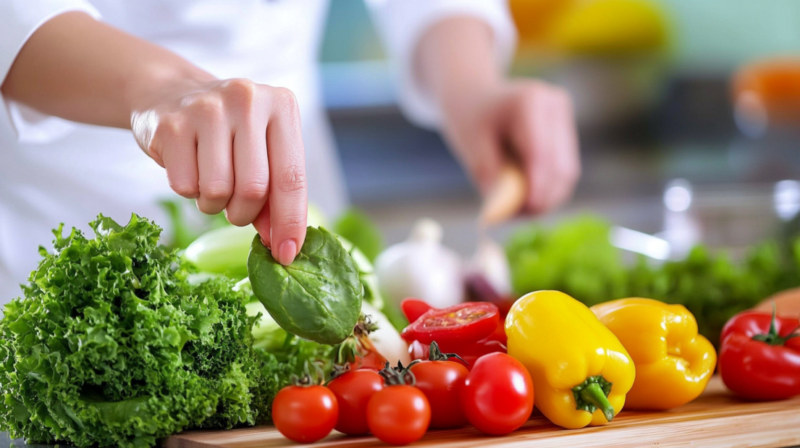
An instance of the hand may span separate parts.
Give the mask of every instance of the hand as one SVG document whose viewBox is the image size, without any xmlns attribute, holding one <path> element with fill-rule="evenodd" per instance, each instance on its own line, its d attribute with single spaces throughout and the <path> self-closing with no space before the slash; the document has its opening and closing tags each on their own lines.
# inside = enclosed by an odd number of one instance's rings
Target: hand
<svg viewBox="0 0 800 448">
<path fill-rule="evenodd" d="M 444 115 L 443 131 L 454 152 L 484 195 L 491 189 L 504 163 L 519 163 L 526 177 L 528 189 L 524 212 L 538 214 L 552 209 L 563 203 L 571 196 L 580 174 L 580 163 L 577 136 L 570 95 L 564 90 L 541 82 L 525 80 L 526 81 L 503 82 L 483 93 L 453 95 L 442 99 Z"/>
<path fill-rule="evenodd" d="M 131 120 L 134 135 L 141 148 L 157 163 L 166 169 L 171 188 L 182 197 L 196 199 L 197 207 L 204 213 L 215 214 L 224 210 L 230 223 L 239 226 L 253 224 L 277 261 L 284 265 L 290 264 L 300 250 L 306 234 L 307 196 L 304 151 L 298 106 L 294 94 L 286 89 L 257 84 L 244 79 L 218 80 L 209 79 L 159 91 L 151 98 L 142 100 L 136 107 Z"/>
</svg>

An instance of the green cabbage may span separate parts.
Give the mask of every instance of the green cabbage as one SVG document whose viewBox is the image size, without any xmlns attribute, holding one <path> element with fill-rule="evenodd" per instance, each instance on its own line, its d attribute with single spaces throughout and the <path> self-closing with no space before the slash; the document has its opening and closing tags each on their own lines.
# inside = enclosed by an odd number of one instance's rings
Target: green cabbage
<svg viewBox="0 0 800 448">
<path fill-rule="evenodd" d="M 90 445 L 136 447 L 155 445 L 158 439 L 189 428 L 229 428 L 268 420 L 270 403 L 278 389 L 289 383 L 290 375 L 302 371 L 306 363 L 319 358 L 327 349 L 288 340 L 276 354 L 253 348 L 252 326 L 259 316 L 248 316 L 246 310 L 247 292 L 233 290 L 233 281 L 220 277 L 193 278 L 188 264 L 158 245 L 161 228 L 135 214 L 124 228 L 102 214 L 91 225 L 97 235 L 91 240 L 74 228 L 65 238 L 57 228 L 53 254 L 40 249 L 42 260 L 24 288 L 24 296 L 9 303 L 0 324 L 0 429 L 33 442 L 65 442 L 80 446 Z"/>
</svg>

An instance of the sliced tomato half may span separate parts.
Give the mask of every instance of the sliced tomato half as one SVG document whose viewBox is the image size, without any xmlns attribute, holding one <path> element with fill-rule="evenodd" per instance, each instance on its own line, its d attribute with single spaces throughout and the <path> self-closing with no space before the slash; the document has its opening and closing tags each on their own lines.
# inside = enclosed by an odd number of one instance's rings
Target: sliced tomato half
<svg viewBox="0 0 800 448">
<path fill-rule="evenodd" d="M 462 345 L 481 340 L 495 332 L 499 324 L 499 311 L 496 305 L 486 302 L 469 302 L 441 309 L 432 308 L 423 314 L 403 330 L 401 335 L 407 342 L 418 341 L 424 344 L 429 344 L 434 341 L 443 346 L 458 344 Z"/>
<path fill-rule="evenodd" d="M 401 309 L 407 320 L 411 323 L 415 321 L 426 312 L 432 309 L 433 307 L 423 300 L 415 298 L 406 298 L 401 301 Z"/>
</svg>

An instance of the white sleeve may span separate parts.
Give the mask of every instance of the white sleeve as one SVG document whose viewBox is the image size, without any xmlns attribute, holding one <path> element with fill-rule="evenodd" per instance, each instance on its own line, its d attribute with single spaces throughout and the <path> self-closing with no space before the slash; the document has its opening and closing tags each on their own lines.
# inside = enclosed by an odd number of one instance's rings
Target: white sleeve
<svg viewBox="0 0 800 448">
<path fill-rule="evenodd" d="M 440 111 L 430 94 L 422 89 L 415 77 L 413 63 L 413 53 L 418 41 L 428 28 L 441 20 L 455 16 L 467 16 L 476 17 L 486 22 L 494 32 L 495 59 L 497 64 L 504 69 L 510 65 L 516 46 L 517 35 L 506 0 L 365 0 L 372 12 L 389 54 L 392 58 L 396 69 L 400 106 L 408 118 L 416 124 L 427 127 L 436 127 L 440 122 Z"/>
<path fill-rule="evenodd" d="M 83 11 L 99 19 L 100 13 L 86 0 L 0 0 L 0 85 L 4 82 L 12 65 L 25 43 L 37 29 L 53 17 L 69 11 Z M 5 98 L 0 93 L 0 127 L 11 128 L 5 130 L 15 134 L 20 141 L 31 142 L 47 142 L 59 137 L 71 129 L 70 122 L 45 115 Z"/>
</svg>

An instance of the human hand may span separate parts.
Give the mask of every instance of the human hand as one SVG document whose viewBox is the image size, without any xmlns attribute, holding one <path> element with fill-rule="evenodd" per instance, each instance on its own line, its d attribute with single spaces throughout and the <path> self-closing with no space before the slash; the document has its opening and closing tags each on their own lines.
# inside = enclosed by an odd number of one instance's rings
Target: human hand
<svg viewBox="0 0 800 448">
<path fill-rule="evenodd" d="M 523 80 L 501 83 L 483 93 L 456 91 L 451 96 L 443 95 L 441 103 L 444 114 L 443 132 L 454 152 L 484 195 L 490 193 L 504 165 L 517 162 L 526 179 L 527 191 L 522 212 L 537 214 L 553 209 L 563 203 L 571 196 L 580 174 L 580 163 L 577 134 L 570 96 L 564 89 L 537 81 Z"/>
<path fill-rule="evenodd" d="M 132 115 L 132 130 L 139 145 L 157 163 L 166 169 L 170 186 L 179 195 L 196 200 L 197 206 L 204 213 L 215 214 L 224 210 L 228 221 L 237 226 L 253 224 L 265 244 L 271 248 L 274 257 L 283 265 L 289 265 L 300 251 L 306 234 L 307 192 L 304 152 L 299 111 L 295 96 L 290 90 L 258 84 L 242 79 L 221 80 L 209 79 L 163 89 L 150 98 L 141 99 Z"/>
</svg>

